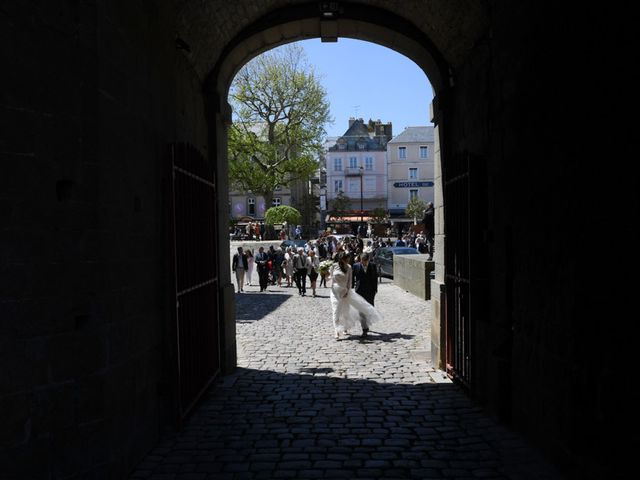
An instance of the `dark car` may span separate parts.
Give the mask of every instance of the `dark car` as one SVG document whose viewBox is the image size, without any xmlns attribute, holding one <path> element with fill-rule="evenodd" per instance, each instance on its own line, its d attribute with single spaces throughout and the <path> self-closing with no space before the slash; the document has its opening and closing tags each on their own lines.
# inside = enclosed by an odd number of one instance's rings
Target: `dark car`
<svg viewBox="0 0 640 480">
<path fill-rule="evenodd" d="M 379 276 L 383 276 L 393 278 L 393 260 L 395 255 L 416 254 L 420 253 L 416 248 L 408 247 L 381 247 L 376 250 L 373 260 L 377 267 Z"/>
<path fill-rule="evenodd" d="M 284 240 L 280 245 L 280 246 L 284 252 L 289 247 L 291 247 L 293 251 L 297 251 L 298 248 L 302 248 L 306 250 L 306 248 L 307 240 L 301 239 L 287 239 L 289 240 Z"/>
</svg>

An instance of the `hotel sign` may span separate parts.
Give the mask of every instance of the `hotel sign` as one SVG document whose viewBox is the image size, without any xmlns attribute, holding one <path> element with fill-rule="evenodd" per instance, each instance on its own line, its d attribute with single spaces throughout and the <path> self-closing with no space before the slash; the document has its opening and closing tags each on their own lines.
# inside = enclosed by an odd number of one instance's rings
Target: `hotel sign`
<svg viewBox="0 0 640 480">
<path fill-rule="evenodd" d="M 434 186 L 434 182 L 428 181 L 409 181 L 405 182 L 396 182 L 392 185 L 397 188 L 405 188 L 426 187 L 432 187 Z"/>
</svg>

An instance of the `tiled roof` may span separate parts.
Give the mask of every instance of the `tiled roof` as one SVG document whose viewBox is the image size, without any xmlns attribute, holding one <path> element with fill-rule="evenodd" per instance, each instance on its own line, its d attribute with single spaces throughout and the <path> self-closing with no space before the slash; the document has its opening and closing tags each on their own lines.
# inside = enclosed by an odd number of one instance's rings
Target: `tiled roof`
<svg viewBox="0 0 640 480">
<path fill-rule="evenodd" d="M 391 139 L 388 143 L 392 144 L 395 143 L 411 143 L 430 142 L 434 142 L 434 126 L 419 126 L 417 127 L 408 127 L 401 133 Z"/>
<path fill-rule="evenodd" d="M 386 150 L 386 143 L 388 139 L 388 135 L 374 135 L 374 133 L 369 131 L 369 125 L 361 119 L 354 119 L 350 119 L 351 124 L 344 134 L 337 139 L 334 145 L 328 147 L 326 151 L 382 151 Z M 390 132 L 390 123 L 388 126 Z"/>
<path fill-rule="evenodd" d="M 363 137 L 369 137 L 369 132 L 367 127 L 362 120 L 359 119 L 354 121 L 344 134 L 344 137 L 350 136 Z"/>
</svg>

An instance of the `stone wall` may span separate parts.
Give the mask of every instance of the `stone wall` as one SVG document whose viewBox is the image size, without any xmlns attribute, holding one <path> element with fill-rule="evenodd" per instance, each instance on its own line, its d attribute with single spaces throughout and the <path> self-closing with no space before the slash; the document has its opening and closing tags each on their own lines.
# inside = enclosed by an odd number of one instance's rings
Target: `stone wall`
<svg viewBox="0 0 640 480">
<path fill-rule="evenodd" d="M 435 267 L 435 262 L 428 260 L 429 255 L 423 254 L 418 255 L 394 255 L 394 260 L 393 271 L 394 275 L 393 280 L 395 284 L 416 296 L 424 300 L 431 300 L 431 273 Z"/>
<path fill-rule="evenodd" d="M 165 148 L 172 141 L 187 141 L 203 149 L 207 147 L 200 83 L 173 41 L 175 14 L 169 6 L 142 2 L 18 2 L 1 8 L 0 21 L 3 40 L 3 84 L 0 108 L 0 158 L 4 167 L 0 179 L 0 200 L 2 212 L 2 264 L 0 284 L 0 408 L 3 420 L 0 430 L 0 478 L 124 478 L 139 459 L 157 440 L 160 427 L 168 422 L 173 411 L 171 393 L 173 386 L 165 336 L 170 309 L 166 231 Z"/>
</svg>

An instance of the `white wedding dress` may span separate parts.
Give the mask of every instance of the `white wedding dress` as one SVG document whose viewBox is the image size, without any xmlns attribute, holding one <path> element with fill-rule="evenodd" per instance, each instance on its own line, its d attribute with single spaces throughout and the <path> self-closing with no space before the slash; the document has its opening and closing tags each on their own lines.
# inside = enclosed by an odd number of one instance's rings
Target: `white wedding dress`
<svg viewBox="0 0 640 480">
<path fill-rule="evenodd" d="M 352 271 L 349 265 L 347 272 L 343 272 L 337 263 L 331 267 L 332 286 L 330 293 L 330 298 L 332 309 L 333 321 L 336 334 L 342 333 L 352 329 L 357 326 L 361 326 L 360 317 L 360 313 L 363 313 L 368 328 L 373 324 L 383 319 L 380 313 L 360 295 L 355 292 L 351 287 L 352 281 Z M 348 292 L 346 297 L 343 296 Z"/>
</svg>

